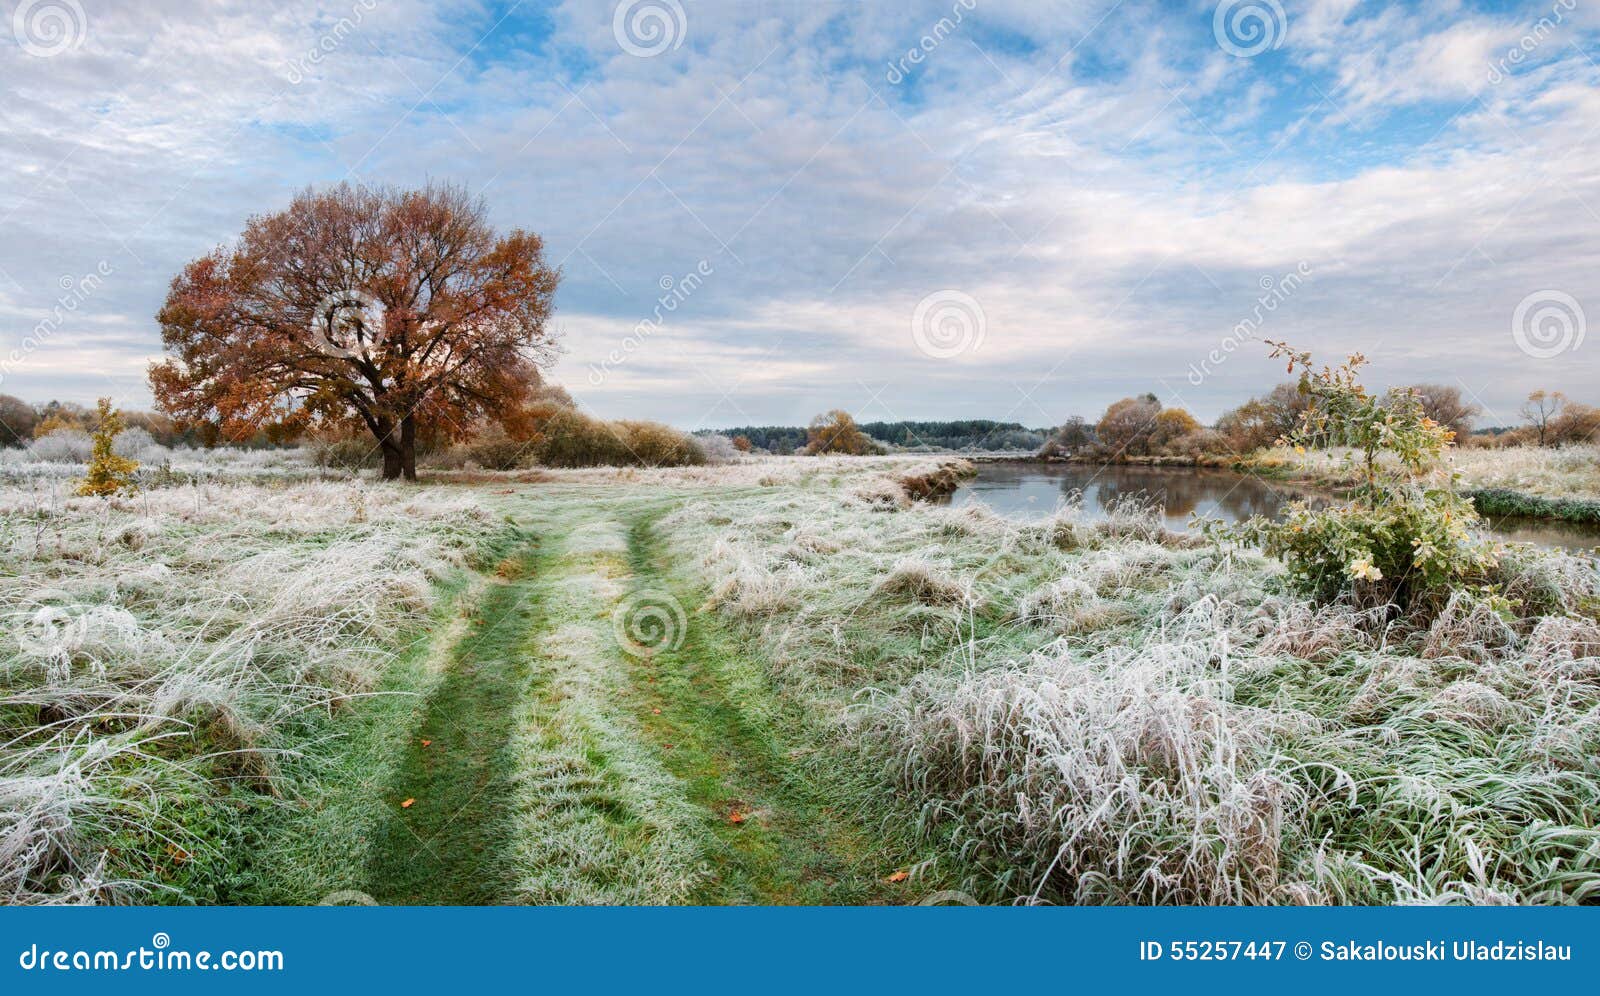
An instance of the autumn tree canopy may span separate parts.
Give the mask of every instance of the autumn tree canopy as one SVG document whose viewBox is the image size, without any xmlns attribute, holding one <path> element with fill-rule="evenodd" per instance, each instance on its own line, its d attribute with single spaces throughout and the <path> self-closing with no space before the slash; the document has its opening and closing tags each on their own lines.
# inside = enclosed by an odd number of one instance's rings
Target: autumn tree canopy
<svg viewBox="0 0 1600 996">
<path fill-rule="evenodd" d="M 555 346 L 548 322 L 560 273 L 546 264 L 539 235 L 516 229 L 500 237 L 487 222 L 485 205 L 458 186 L 432 184 L 418 191 L 343 185 L 302 192 L 283 212 L 251 218 L 233 249 L 221 248 L 191 263 L 175 279 L 158 318 L 170 359 L 151 366 L 150 379 L 160 407 L 185 421 L 213 424 L 225 438 L 237 438 L 270 426 L 365 426 L 382 452 L 384 477 L 414 479 L 417 440 L 464 438 L 478 419 L 513 419 Z"/>
<path fill-rule="evenodd" d="M 836 409 L 814 417 L 807 429 L 806 453 L 811 454 L 826 454 L 866 455 L 877 452 L 877 447 L 870 438 L 863 433 L 849 413 Z"/>
<path fill-rule="evenodd" d="M 1299 390 L 1298 384 L 1290 382 L 1278 385 L 1265 395 L 1248 401 L 1237 408 L 1223 414 L 1218 420 L 1217 428 L 1233 452 L 1242 454 L 1270 446 L 1302 430 L 1302 415 L 1310 405 L 1310 398 Z"/>
<path fill-rule="evenodd" d="M 1102 446 L 1110 450 L 1114 456 L 1137 455 L 1147 452 L 1149 440 L 1154 430 L 1156 418 L 1162 411 L 1162 406 L 1154 394 L 1122 399 L 1111 404 L 1096 425 L 1096 435 Z"/>
<path fill-rule="evenodd" d="M 1202 429 L 1200 423 L 1187 410 L 1180 408 L 1165 408 L 1156 415 L 1146 444 L 1150 451 L 1159 452 L 1186 436 Z"/>
</svg>

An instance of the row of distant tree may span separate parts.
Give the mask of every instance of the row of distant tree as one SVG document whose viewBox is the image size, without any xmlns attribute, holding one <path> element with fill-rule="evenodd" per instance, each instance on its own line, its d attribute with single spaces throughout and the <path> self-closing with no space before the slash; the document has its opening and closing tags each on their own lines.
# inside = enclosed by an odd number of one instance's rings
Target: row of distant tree
<svg viewBox="0 0 1600 996">
<path fill-rule="evenodd" d="M 1073 416 L 1052 432 L 994 420 L 880 421 L 857 424 L 849 414 L 837 409 L 817 416 L 808 426 L 749 426 L 698 435 L 699 448 L 731 446 L 734 452 L 863 454 L 896 451 L 941 450 L 1038 453 L 1045 456 L 1101 458 L 1242 454 L 1271 445 L 1297 428 L 1309 401 L 1294 383 L 1286 383 L 1223 414 L 1213 426 L 1204 426 L 1184 408 L 1163 406 L 1154 393 L 1125 398 L 1111 404 L 1095 423 Z M 683 449 L 683 435 L 663 426 L 646 429 L 644 423 L 604 423 L 579 414 L 569 395 L 554 385 L 536 385 L 520 409 L 530 416 L 520 431 L 488 423 L 460 448 L 464 458 L 491 467 L 540 449 L 547 461 L 573 465 L 613 462 L 601 444 L 654 455 Z M 1460 388 L 1434 384 L 1413 385 L 1429 417 L 1454 431 L 1460 444 L 1478 446 L 1555 446 L 1600 440 L 1600 408 L 1572 401 L 1560 392 L 1534 391 L 1519 410 L 1525 424 L 1472 431 L 1482 407 L 1464 399 Z M 66 401 L 35 405 L 0 394 L 0 445 L 20 446 L 54 433 L 90 434 L 99 427 L 97 411 Z M 167 447 L 214 445 L 220 441 L 211 425 L 184 426 L 162 413 L 122 412 L 127 427 L 148 434 L 150 442 Z M 263 446 L 301 441 L 324 447 L 344 445 L 344 437 L 292 437 L 265 429 L 246 440 L 228 440 L 234 445 Z M 348 447 L 368 452 L 371 447 L 352 437 Z"/>
<path fill-rule="evenodd" d="M 960 450 L 1033 452 L 1038 450 L 1050 435 L 1050 429 L 1031 429 L 1019 423 L 990 420 L 878 421 L 856 424 L 852 418 L 851 425 L 872 443 L 883 449 L 906 450 Z M 719 431 L 734 440 L 744 439 L 755 450 L 784 455 L 804 452 L 812 442 L 813 426 L 747 426 Z M 828 421 L 836 421 L 832 412 L 818 417 Z"/>
<path fill-rule="evenodd" d="M 55 401 L 36 405 L 10 395 L 0 395 L 0 446 L 18 447 L 56 432 L 91 434 L 99 428 L 100 416 L 96 410 L 76 403 Z M 219 440 L 204 426 L 181 427 L 174 419 L 159 413 L 136 411 L 122 411 L 121 416 L 126 428 L 142 430 L 157 444 L 170 447 L 213 445 Z M 239 441 L 241 445 L 266 446 L 274 442 L 263 433 L 250 439 Z"/>
<path fill-rule="evenodd" d="M 1186 409 L 1163 406 L 1154 394 L 1121 399 L 1110 406 L 1096 423 L 1078 417 L 1070 418 L 1051 434 L 1039 452 L 1048 457 L 1088 456 L 1103 459 L 1150 456 L 1198 457 L 1204 455 L 1244 454 L 1271 445 L 1297 428 L 1310 402 L 1297 383 L 1285 383 L 1223 414 L 1212 427 L 1203 426 Z M 1475 432 L 1472 425 L 1484 413 L 1481 406 L 1464 398 L 1460 388 L 1436 384 L 1421 384 L 1399 389 L 1417 394 L 1428 417 L 1452 431 L 1459 444 L 1471 446 L 1557 446 L 1600 441 L 1600 408 L 1572 401 L 1560 392 L 1534 391 L 1519 408 L 1525 424 L 1490 428 Z"/>
<path fill-rule="evenodd" d="M 1272 445 L 1296 429 L 1310 401 L 1296 383 L 1285 383 L 1224 413 L 1213 426 L 1206 426 L 1184 408 L 1164 406 L 1154 393 L 1114 401 L 1096 422 L 1073 416 L 1054 430 L 1030 429 L 1018 423 L 981 420 L 870 422 L 856 425 L 844 411 L 821 414 L 808 426 L 747 426 L 723 431 L 740 450 L 786 454 L 810 452 L 876 452 L 933 449 L 976 451 L 1024 451 L 1054 458 L 1083 457 L 1102 459 L 1160 456 L 1195 458 L 1210 455 L 1243 454 Z M 1438 384 L 1420 384 L 1400 389 L 1417 393 L 1428 417 L 1452 430 L 1460 444 L 1475 446 L 1541 445 L 1552 446 L 1600 440 L 1600 408 L 1574 402 L 1559 392 L 1534 391 L 1520 409 L 1524 425 L 1495 427 L 1474 432 L 1473 424 L 1483 413 L 1481 406 L 1464 398 L 1461 388 Z"/>
</svg>

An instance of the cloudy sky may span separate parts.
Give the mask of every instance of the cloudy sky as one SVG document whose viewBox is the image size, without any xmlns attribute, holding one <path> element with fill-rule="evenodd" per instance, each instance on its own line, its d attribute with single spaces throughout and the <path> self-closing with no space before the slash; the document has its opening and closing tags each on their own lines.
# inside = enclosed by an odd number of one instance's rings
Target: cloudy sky
<svg viewBox="0 0 1600 996">
<path fill-rule="evenodd" d="M 1336 0 L 1237 0 L 1173 3 L 1031 0 L 646 0 L 562 2 L 0 0 L 0 391 L 37 401 L 112 395 L 130 407 L 150 404 L 143 369 L 161 350 L 154 314 L 174 273 L 310 183 L 459 181 L 483 195 L 497 224 L 538 230 L 565 274 L 557 300 L 564 353 L 552 375 L 600 415 L 659 418 L 687 428 L 803 422 L 822 408 L 845 407 L 862 419 L 992 417 L 1046 426 L 1147 390 L 1206 419 L 1280 379 L 1260 340 L 1280 337 L 1328 356 L 1359 349 L 1373 358 L 1373 381 L 1458 383 L 1504 424 L 1531 388 L 1556 388 L 1600 403 L 1600 339 L 1586 334 L 1585 308 L 1600 322 L 1600 8 L 1586 0 L 1395 5 Z"/>
</svg>

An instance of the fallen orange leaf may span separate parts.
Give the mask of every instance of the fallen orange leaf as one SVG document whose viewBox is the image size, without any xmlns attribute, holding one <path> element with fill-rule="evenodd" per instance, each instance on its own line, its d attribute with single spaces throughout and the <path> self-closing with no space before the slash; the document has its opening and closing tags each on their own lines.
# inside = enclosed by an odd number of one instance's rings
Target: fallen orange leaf
<svg viewBox="0 0 1600 996">
<path fill-rule="evenodd" d="M 432 741 L 428 739 L 421 740 L 421 746 L 426 747 L 431 746 Z"/>
<path fill-rule="evenodd" d="M 889 883 L 898 883 L 909 879 L 909 872 L 902 870 L 894 872 L 884 880 Z"/>
<path fill-rule="evenodd" d="M 739 824 L 743 822 L 745 818 L 744 814 L 736 810 L 729 814 L 729 821 L 734 824 Z"/>
<path fill-rule="evenodd" d="M 410 808 L 414 804 L 415 800 L 414 798 L 408 798 L 401 803 L 401 808 Z"/>
<path fill-rule="evenodd" d="M 661 709 L 657 708 L 656 708 L 652 710 L 653 714 L 658 715 L 661 713 Z"/>
</svg>

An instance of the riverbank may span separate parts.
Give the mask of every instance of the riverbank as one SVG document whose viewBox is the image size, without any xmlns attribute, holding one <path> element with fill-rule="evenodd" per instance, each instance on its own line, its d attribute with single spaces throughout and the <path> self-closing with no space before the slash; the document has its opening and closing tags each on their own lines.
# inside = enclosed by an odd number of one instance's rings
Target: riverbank
<svg viewBox="0 0 1600 996">
<path fill-rule="evenodd" d="M 1502 489 L 1479 489 L 1466 492 L 1481 515 L 1489 516 L 1510 516 L 1553 520 L 1583 525 L 1600 526 L 1600 501 L 1569 499 L 1553 499 Z"/>
</svg>

